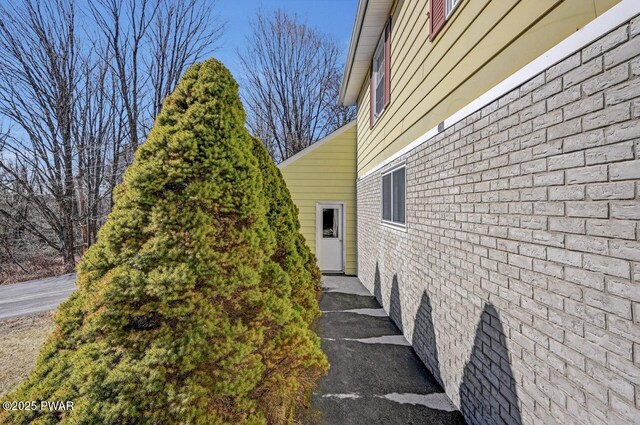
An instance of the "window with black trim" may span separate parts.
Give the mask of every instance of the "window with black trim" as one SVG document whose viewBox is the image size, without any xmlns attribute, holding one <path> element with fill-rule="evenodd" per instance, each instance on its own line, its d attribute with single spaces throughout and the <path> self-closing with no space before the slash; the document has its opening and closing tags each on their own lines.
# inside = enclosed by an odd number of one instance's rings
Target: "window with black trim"
<svg viewBox="0 0 640 425">
<path fill-rule="evenodd" d="M 406 220 L 406 170 L 404 166 L 392 170 L 382 175 L 382 221 L 405 226 Z"/>
</svg>

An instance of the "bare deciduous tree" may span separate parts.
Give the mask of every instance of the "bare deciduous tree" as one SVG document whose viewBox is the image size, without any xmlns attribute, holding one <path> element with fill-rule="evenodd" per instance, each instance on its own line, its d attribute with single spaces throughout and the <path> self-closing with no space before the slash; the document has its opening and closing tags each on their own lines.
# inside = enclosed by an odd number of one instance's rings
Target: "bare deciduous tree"
<svg viewBox="0 0 640 425">
<path fill-rule="evenodd" d="M 248 126 L 255 135 L 261 138 L 276 161 L 284 160 L 308 146 L 322 136 L 355 118 L 355 109 L 338 106 L 337 90 L 340 84 L 341 74 L 339 65 L 340 51 L 336 42 L 282 11 L 275 11 L 271 16 L 258 13 L 253 26 L 253 31 L 248 40 L 246 52 L 238 52 L 245 79 L 244 98 L 248 114 Z"/>
<path fill-rule="evenodd" d="M 112 193 L 137 147 L 144 140 L 165 96 L 172 91 L 186 68 L 213 50 L 224 26 L 214 13 L 214 5 L 206 0 L 87 0 L 88 7 L 78 7 L 75 0 L 17 0 L 0 8 L 0 122 L 9 126 L 0 139 L 0 229 L 0 263 L 12 253 L 1 253 L 2 243 L 16 240 L 12 235 L 27 235 L 61 254 L 66 271 L 72 271 L 79 253 L 96 241 L 98 230 L 112 206 Z"/>
<path fill-rule="evenodd" d="M 356 119 L 356 106 L 351 106 L 347 107 L 340 105 L 338 101 L 340 92 L 340 88 L 342 77 L 342 68 L 336 68 L 333 69 L 332 74 L 328 80 L 328 86 L 325 92 L 325 97 L 324 101 L 327 109 L 325 131 L 327 133 L 337 129 Z"/>
<path fill-rule="evenodd" d="M 21 188 L 19 192 L 32 208 L 38 209 L 57 236 L 56 240 L 47 237 L 39 230 L 30 225 L 28 230 L 39 235 L 47 243 L 57 248 L 63 256 L 66 271 L 72 271 L 75 265 L 74 209 L 75 205 L 74 160 L 75 155 L 72 128 L 76 88 L 78 83 L 78 64 L 79 52 L 74 3 L 63 0 L 40 2 L 27 0 L 19 7 L 1 11 L 0 30 L 0 113 L 18 127 L 21 135 L 6 138 L 0 166 L 9 180 L 5 189 Z"/>
<path fill-rule="evenodd" d="M 85 62 L 82 67 L 82 80 L 79 86 L 74 125 L 74 132 L 77 149 L 77 169 L 76 180 L 78 204 L 78 221 L 82 238 L 83 248 L 87 248 L 96 241 L 98 230 L 111 206 L 111 194 L 118 180 L 123 146 L 122 128 L 123 118 L 117 114 L 113 104 L 118 95 L 117 85 L 110 74 L 108 61 L 98 58 L 91 62 Z"/>
<path fill-rule="evenodd" d="M 212 0 L 204 2 L 197 0 L 179 0 L 160 2 L 160 9 L 152 23 L 149 34 L 149 43 L 150 55 L 147 61 L 146 69 L 150 79 L 150 86 L 152 90 L 151 116 L 155 118 L 162 108 L 162 102 L 173 90 L 186 68 L 200 59 L 212 53 L 216 46 L 217 40 L 221 37 L 224 30 L 224 24 L 214 12 L 216 2 Z"/>
<path fill-rule="evenodd" d="M 216 44 L 224 30 L 224 24 L 215 12 L 216 1 L 204 0 L 89 0 L 90 9 L 99 29 L 100 39 L 105 41 L 121 101 L 120 107 L 125 114 L 129 143 L 126 153 L 128 162 L 137 147 L 145 138 L 156 116 L 162 108 L 162 101 L 173 89 L 186 69 L 215 50 Z"/>
<path fill-rule="evenodd" d="M 130 161 L 141 139 L 141 123 L 143 82 L 141 80 L 141 67 L 144 49 L 143 43 L 150 26 L 159 8 L 159 2 L 151 0 L 90 0 L 89 5 L 94 19 L 100 32 L 100 38 L 105 41 L 107 54 L 112 63 L 113 73 L 119 92 L 120 106 L 126 116 L 126 127 L 128 131 L 128 148 L 126 152 L 127 157 Z"/>
</svg>

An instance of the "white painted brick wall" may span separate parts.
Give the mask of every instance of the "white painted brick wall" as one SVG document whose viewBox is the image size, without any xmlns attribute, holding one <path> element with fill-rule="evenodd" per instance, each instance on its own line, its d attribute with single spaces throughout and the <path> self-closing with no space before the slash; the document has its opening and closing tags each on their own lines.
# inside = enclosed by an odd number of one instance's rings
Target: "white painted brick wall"
<svg viewBox="0 0 640 425">
<path fill-rule="evenodd" d="M 365 286 L 373 290 L 471 424 L 625 424 L 640 423 L 640 119 L 640 18 L 612 32 L 395 161 L 407 164 L 407 231 L 380 225 L 381 173 L 374 173 L 358 182 L 358 247 L 359 275 Z M 425 298 L 429 305 L 426 324 L 421 311 Z"/>
</svg>

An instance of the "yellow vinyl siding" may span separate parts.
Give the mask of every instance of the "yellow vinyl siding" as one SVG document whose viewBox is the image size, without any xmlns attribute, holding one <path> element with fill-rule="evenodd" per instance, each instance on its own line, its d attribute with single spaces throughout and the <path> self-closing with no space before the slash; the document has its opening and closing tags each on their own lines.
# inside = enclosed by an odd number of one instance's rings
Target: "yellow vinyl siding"
<svg viewBox="0 0 640 425">
<path fill-rule="evenodd" d="M 391 102 L 372 129 L 369 124 L 369 88 L 367 79 L 361 89 L 358 102 L 358 175 L 363 174 L 490 89 L 617 3 L 616 0 L 463 0 L 433 42 L 429 41 L 428 18 L 428 0 L 399 0 L 394 11 L 391 48 Z"/>
<path fill-rule="evenodd" d="M 345 268 L 345 273 L 353 275 L 357 274 L 356 254 L 356 127 L 352 126 L 332 137 L 321 145 L 299 157 L 290 163 L 279 166 L 286 182 L 293 199 L 299 210 L 299 218 L 301 225 L 301 230 L 311 250 L 315 253 L 316 245 L 316 202 L 344 202 L 345 223 L 344 244 L 346 257 Z"/>
</svg>

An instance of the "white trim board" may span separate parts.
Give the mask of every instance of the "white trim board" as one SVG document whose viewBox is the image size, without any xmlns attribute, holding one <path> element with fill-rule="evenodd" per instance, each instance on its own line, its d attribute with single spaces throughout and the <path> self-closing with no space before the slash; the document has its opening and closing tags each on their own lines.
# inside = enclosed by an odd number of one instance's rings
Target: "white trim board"
<svg viewBox="0 0 640 425">
<path fill-rule="evenodd" d="M 329 134 L 323 138 L 313 143 L 304 149 L 298 152 L 281 163 L 277 164 L 277 167 L 281 169 L 310 152 L 314 150 L 324 144 L 356 125 L 356 121 L 355 119 L 341 127 Z"/>
<path fill-rule="evenodd" d="M 470 103 L 443 121 L 444 126 L 440 132 L 437 125 L 400 150 L 359 177 L 358 181 L 381 169 L 398 158 L 416 148 L 441 132 L 447 129 L 525 83 L 552 66 L 575 53 L 608 33 L 617 27 L 627 22 L 640 13 L 640 0 L 622 0 L 610 9 L 565 39 Z"/>
</svg>

